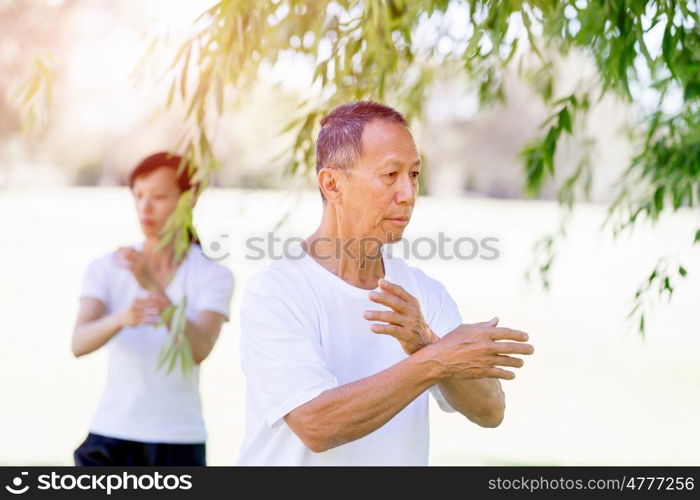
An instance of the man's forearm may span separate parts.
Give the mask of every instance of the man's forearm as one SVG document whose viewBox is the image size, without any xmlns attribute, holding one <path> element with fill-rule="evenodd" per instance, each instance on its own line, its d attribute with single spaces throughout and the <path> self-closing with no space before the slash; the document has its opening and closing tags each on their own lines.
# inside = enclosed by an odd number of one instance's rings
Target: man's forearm
<svg viewBox="0 0 700 500">
<path fill-rule="evenodd" d="M 505 396 L 499 380 L 490 378 L 480 378 L 476 379 L 446 379 L 439 382 L 440 391 L 453 408 L 464 415 L 475 423 L 483 427 L 496 427 L 502 422 L 505 409 Z"/>
<path fill-rule="evenodd" d="M 473 379 L 460 379 L 450 378 L 441 380 L 438 385 L 442 394 L 454 409 L 479 425 L 485 427 L 497 427 L 503 419 L 505 407 L 505 396 L 498 379 L 483 378 Z M 437 343 L 441 338 L 431 331 L 431 343 Z"/>
<path fill-rule="evenodd" d="M 441 375 L 441 367 L 432 361 L 425 351 L 420 351 L 391 367 L 376 374 L 326 391 L 316 398 L 293 411 L 285 417 L 286 422 L 312 451 L 320 452 L 361 438 L 381 427 L 426 390 L 437 382 Z"/>
</svg>

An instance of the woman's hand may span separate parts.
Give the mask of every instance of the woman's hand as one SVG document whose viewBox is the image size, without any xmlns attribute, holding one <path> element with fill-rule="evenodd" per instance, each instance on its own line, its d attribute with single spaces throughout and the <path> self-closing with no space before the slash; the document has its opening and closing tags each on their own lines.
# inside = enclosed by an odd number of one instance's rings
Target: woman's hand
<svg viewBox="0 0 700 500">
<path fill-rule="evenodd" d="M 129 247 L 120 247 L 115 254 L 115 258 L 120 266 L 129 270 L 142 288 L 149 291 L 163 293 L 162 288 L 156 279 L 149 265 L 145 254 Z"/>
<path fill-rule="evenodd" d="M 162 294 L 152 293 L 146 297 L 134 299 L 130 306 L 125 309 L 121 312 L 121 324 L 125 327 L 131 327 L 143 324 L 150 325 L 154 325 L 160 322 L 162 314 L 171 304 L 167 297 Z"/>
</svg>

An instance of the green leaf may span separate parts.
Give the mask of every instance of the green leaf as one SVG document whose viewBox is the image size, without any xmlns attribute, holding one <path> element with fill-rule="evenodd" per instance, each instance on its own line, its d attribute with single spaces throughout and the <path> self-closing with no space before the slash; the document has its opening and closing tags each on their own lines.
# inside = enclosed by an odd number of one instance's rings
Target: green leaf
<svg viewBox="0 0 700 500">
<path fill-rule="evenodd" d="M 170 87 L 166 101 L 166 107 L 171 107 L 175 95 L 176 87 L 176 82 L 177 81 L 173 80 L 170 86 Z"/>
<path fill-rule="evenodd" d="M 224 93 L 223 84 L 220 78 L 215 79 L 216 99 L 216 105 L 219 115 L 222 115 L 224 111 Z"/>
<path fill-rule="evenodd" d="M 648 283 L 650 284 L 654 281 L 657 276 L 658 272 L 655 268 L 648 278 Z"/>
<path fill-rule="evenodd" d="M 563 107 L 559 114 L 559 126 L 571 134 L 572 132 L 572 123 L 570 114 L 567 108 Z"/>
<path fill-rule="evenodd" d="M 184 60 L 181 71 L 180 80 L 180 84 L 181 96 L 184 102 L 186 98 L 187 90 L 187 82 L 190 58 L 192 47 L 191 45 L 187 45 L 186 47 Z"/>
<path fill-rule="evenodd" d="M 654 205 L 657 213 L 658 213 L 662 212 L 663 208 L 664 194 L 664 190 L 665 190 L 664 186 L 659 186 L 656 190 L 654 194 Z"/>
<path fill-rule="evenodd" d="M 25 115 L 25 120 L 22 127 L 23 133 L 27 134 L 34 131 L 36 126 L 36 113 L 34 109 L 30 108 L 27 112 L 26 117 Z"/>
<path fill-rule="evenodd" d="M 166 326 L 170 321 L 176 308 L 176 305 L 172 305 L 167 308 L 164 311 L 161 316 L 161 320 L 158 324 L 158 326 Z"/>
<path fill-rule="evenodd" d="M 41 80 L 38 75 L 34 75 L 31 79 L 24 92 L 21 98 L 21 104 L 25 106 L 29 104 L 39 91 L 41 84 Z"/>
<path fill-rule="evenodd" d="M 172 371 L 177 361 L 178 357 L 177 348 L 176 348 L 171 355 L 169 359 L 169 361 L 166 372 L 168 374 L 172 373 Z"/>
</svg>

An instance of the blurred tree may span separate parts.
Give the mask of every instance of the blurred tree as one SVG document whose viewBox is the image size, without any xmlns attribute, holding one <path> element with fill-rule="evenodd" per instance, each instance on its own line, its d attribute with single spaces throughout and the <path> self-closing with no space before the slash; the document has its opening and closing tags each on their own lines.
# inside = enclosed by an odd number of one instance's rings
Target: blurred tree
<svg viewBox="0 0 700 500">
<path fill-rule="evenodd" d="M 577 200 L 587 196 L 592 174 L 586 153 L 572 174 L 557 179 L 556 152 L 561 140 L 589 140 L 580 136 L 589 106 L 608 93 L 629 101 L 635 112 L 634 142 L 639 147 L 619 184 L 604 225 L 617 235 L 643 220 L 657 221 L 661 214 L 700 203 L 700 38 L 698 1 L 656 0 L 316 0 L 220 0 L 196 19 L 197 33 L 182 46 L 166 74 L 170 84 L 167 107 L 179 100 L 184 104 L 186 129 L 180 146 L 204 189 L 218 164 L 208 140 L 218 119 L 232 99 L 237 101 L 258 78 L 260 68 L 294 56 L 308 62 L 313 71 L 311 93 L 283 132 L 296 134 L 288 172 L 307 172 L 313 169 L 315 131 L 320 117 L 337 104 L 358 99 L 373 99 L 391 103 L 411 119 L 420 118 L 432 83 L 448 74 L 464 76 L 465 85 L 473 85 L 483 106 L 506 98 L 502 82 L 505 71 L 515 69 L 532 84 L 550 116 L 522 152 L 527 194 L 535 197 L 547 182 L 556 182 L 559 201 L 566 211 L 559 231 L 542 239 L 537 245 L 535 268 L 546 288 L 558 238 L 564 234 L 568 218 Z M 643 336 L 648 299 L 672 294 L 677 280 L 686 276 L 686 269 L 663 258 L 638 289 L 631 314 Z M 561 88 L 557 62 L 573 50 L 585 55 L 593 62 L 596 70 L 571 89 Z M 700 228 L 688 240 L 694 244 L 700 241 Z M 177 248 L 187 248 L 184 239 Z"/>
<path fill-rule="evenodd" d="M 644 97 L 636 108 L 638 152 L 625 172 L 605 224 L 616 236 L 644 218 L 655 222 L 662 212 L 697 206 L 700 199 L 700 39 L 698 2 L 669 0 L 533 0 L 529 1 L 441 0 L 314 0 L 281 0 L 266 2 L 247 0 L 221 0 L 199 17 L 204 27 L 183 46 L 172 65 L 170 104 L 177 96 L 187 103 L 187 118 L 193 126 L 184 146 L 203 180 L 216 165 L 207 139 L 209 116 L 223 113 L 224 88 L 230 87 L 240 94 L 255 81 L 260 67 L 296 53 L 305 56 L 314 68 L 313 81 L 318 97 L 304 102 L 298 115 L 285 129 L 296 134 L 289 171 L 312 170 L 314 153 L 313 133 L 320 117 L 332 107 L 351 100 L 368 99 L 390 102 L 412 119 L 419 118 L 434 78 L 452 70 L 463 73 L 466 83 L 475 85 L 482 105 L 506 98 L 502 85 L 503 72 L 514 66 L 529 80 L 551 115 L 532 142 L 522 152 L 528 196 L 536 196 L 545 183 L 555 178 L 557 145 L 565 138 L 576 137 L 591 102 L 611 92 L 630 102 Z M 538 245 L 536 268 L 546 288 L 554 256 L 555 239 L 564 233 L 568 216 L 578 197 L 587 197 L 592 175 L 586 154 L 572 175 L 558 181 L 558 200 L 567 210 L 559 232 L 543 238 Z M 663 258 L 637 291 L 632 312 L 642 336 L 645 331 L 645 300 L 674 291 L 674 279 L 686 277 L 686 269 Z M 593 59 L 597 72 L 563 95 L 557 84 L 557 60 L 574 49 Z M 693 244 L 700 241 L 700 228 L 692 237 Z"/>
<path fill-rule="evenodd" d="M 0 2 L 0 29 L 3 35 L 0 45 L 0 109 L 0 137 L 24 128 L 25 132 L 33 129 L 36 122 L 44 117 L 50 97 L 51 81 L 56 74 L 56 69 L 49 73 L 46 58 L 50 48 L 49 43 L 57 37 L 61 24 L 73 11 L 75 2 L 53 8 L 50 16 L 47 15 L 45 2 L 37 1 L 25 2 Z M 20 117 L 10 104 L 9 97 L 14 97 L 22 103 L 25 111 L 24 116 Z M 21 87 L 17 88 L 17 76 L 32 72 L 30 76 Z"/>
</svg>

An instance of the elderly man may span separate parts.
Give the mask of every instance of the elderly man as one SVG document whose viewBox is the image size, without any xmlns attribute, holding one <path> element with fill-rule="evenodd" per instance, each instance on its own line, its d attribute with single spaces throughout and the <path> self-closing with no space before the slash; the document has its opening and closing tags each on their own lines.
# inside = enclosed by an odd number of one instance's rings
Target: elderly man
<svg viewBox="0 0 700 500">
<path fill-rule="evenodd" d="M 417 195 L 421 163 L 405 119 L 393 109 L 378 103 L 363 101 L 340 106 L 324 117 L 317 143 L 317 176 L 323 202 L 323 215 L 318 229 L 297 247 L 299 251 L 269 265 L 249 281 L 241 307 L 241 364 L 247 380 L 245 435 L 238 464 L 337 465 L 427 465 L 429 449 L 428 392 L 432 393 L 443 411 L 457 411 L 482 427 L 497 427 L 503 419 L 505 402 L 499 379 L 511 380 L 515 374 L 503 367 L 521 368 L 523 359 L 512 356 L 532 354 L 525 332 L 497 327 L 497 318 L 485 323 L 464 325 L 456 304 L 440 283 L 385 251 L 385 244 L 399 240 L 411 217 Z"/>
</svg>

